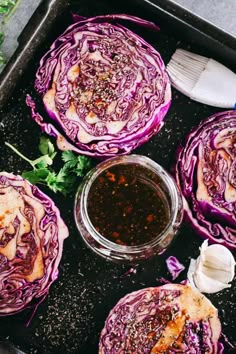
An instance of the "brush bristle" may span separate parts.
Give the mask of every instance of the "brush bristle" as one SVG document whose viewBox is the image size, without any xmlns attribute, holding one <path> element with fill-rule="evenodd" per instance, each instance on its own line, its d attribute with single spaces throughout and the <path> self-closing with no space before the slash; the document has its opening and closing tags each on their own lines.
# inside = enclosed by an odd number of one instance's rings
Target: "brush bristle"
<svg viewBox="0 0 236 354">
<path fill-rule="evenodd" d="M 201 74 L 204 70 L 209 60 L 209 58 L 192 53 L 182 49 L 177 49 L 173 55 L 170 61 L 167 65 L 167 71 L 169 75 L 173 85 L 177 88 L 181 87 L 183 90 L 188 92 L 192 90 L 199 78 Z"/>
</svg>

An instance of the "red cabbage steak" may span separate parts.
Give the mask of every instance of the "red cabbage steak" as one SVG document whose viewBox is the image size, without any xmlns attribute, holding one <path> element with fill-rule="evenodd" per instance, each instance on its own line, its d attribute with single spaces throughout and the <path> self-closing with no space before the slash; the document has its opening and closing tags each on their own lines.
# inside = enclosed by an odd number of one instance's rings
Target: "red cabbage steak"
<svg viewBox="0 0 236 354">
<path fill-rule="evenodd" d="M 55 137 L 59 148 L 63 150 L 69 149 L 86 155 L 106 157 L 127 153 L 147 141 L 150 137 L 158 132 L 162 126 L 164 117 L 170 105 L 171 97 L 171 91 L 170 82 L 161 56 L 150 44 L 129 29 L 118 23 L 121 20 L 128 20 L 140 25 L 157 29 L 156 25 L 147 21 L 128 15 L 107 15 L 81 20 L 70 26 L 52 45 L 50 49 L 42 58 L 36 76 L 35 89 L 42 98 L 47 113 L 42 116 L 37 111 L 35 103 L 31 97 L 27 96 L 27 104 L 31 107 L 32 117 L 41 127 L 43 131 Z"/>
<path fill-rule="evenodd" d="M 58 267 L 62 253 L 63 241 L 68 235 L 68 231 L 66 226 L 60 216 L 59 211 L 51 200 L 35 186 L 32 185 L 21 177 L 1 171 L 0 176 L 0 315 L 7 315 L 16 313 L 22 310 L 33 301 L 35 303 L 40 302 L 46 295 L 52 282 L 58 278 Z"/>
<path fill-rule="evenodd" d="M 188 285 L 174 284 L 167 284 L 159 287 L 143 289 L 129 294 L 120 300 L 111 311 L 106 320 L 105 325 L 101 333 L 99 347 L 99 354 L 122 354 L 127 353 L 144 354 L 167 353 L 178 353 L 217 354 L 220 346 L 219 339 L 221 331 L 221 325 L 218 316 L 218 311 L 205 296 Z"/>
<path fill-rule="evenodd" d="M 236 111 L 227 111 L 213 115 L 203 122 L 195 129 L 191 132 L 187 138 L 184 146 L 180 148 L 177 154 L 177 162 L 175 168 L 175 173 L 178 184 L 184 196 L 185 216 L 194 228 L 196 232 L 213 243 L 218 243 L 230 248 L 236 248 Z"/>
</svg>

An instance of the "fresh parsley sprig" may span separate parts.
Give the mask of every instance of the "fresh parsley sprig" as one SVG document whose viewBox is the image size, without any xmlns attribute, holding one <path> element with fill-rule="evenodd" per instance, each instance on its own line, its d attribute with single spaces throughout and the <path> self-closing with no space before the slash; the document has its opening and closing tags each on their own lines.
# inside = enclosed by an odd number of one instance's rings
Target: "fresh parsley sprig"
<svg viewBox="0 0 236 354">
<path fill-rule="evenodd" d="M 0 14 L 3 14 L 8 15 L 11 10 L 13 9 L 16 4 L 17 0 L 0 0 Z"/>
<path fill-rule="evenodd" d="M 92 165 L 91 159 L 81 155 L 77 155 L 70 151 L 63 151 L 61 154 L 61 162 L 63 164 L 59 171 L 55 170 L 53 163 L 55 158 L 58 153 L 49 138 L 44 136 L 40 137 L 39 150 L 43 154 L 34 160 L 31 160 L 25 156 L 9 143 L 5 141 L 5 144 L 15 152 L 19 156 L 31 165 L 32 170 L 22 172 L 22 177 L 34 184 L 41 184 L 46 186 L 56 193 L 60 192 L 66 195 L 72 193 L 77 186 L 79 177 L 83 177 Z"/>
</svg>

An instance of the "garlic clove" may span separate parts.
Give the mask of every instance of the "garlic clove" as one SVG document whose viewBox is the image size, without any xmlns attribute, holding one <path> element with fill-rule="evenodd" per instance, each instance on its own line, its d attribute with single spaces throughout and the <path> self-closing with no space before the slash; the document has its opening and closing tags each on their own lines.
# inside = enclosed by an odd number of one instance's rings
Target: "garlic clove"
<svg viewBox="0 0 236 354">
<path fill-rule="evenodd" d="M 190 283 L 196 287 L 202 292 L 210 293 L 214 293 L 229 287 L 232 285 L 227 284 L 233 280 L 235 272 L 235 261 L 233 256 L 231 252 L 224 246 L 217 244 L 212 245 L 208 246 L 208 242 L 206 239 L 203 243 L 200 249 L 200 253 L 199 257 L 195 260 L 191 259 L 187 276 Z"/>
<path fill-rule="evenodd" d="M 197 287 L 200 292 L 209 293 L 215 293 L 220 291 L 226 288 L 230 288 L 231 286 L 230 284 L 224 283 L 220 281 L 210 277 L 203 273 L 197 270 L 193 275 L 193 279 L 195 286 L 196 287 Z"/>
<path fill-rule="evenodd" d="M 215 255 L 216 261 L 214 262 L 211 261 L 212 256 L 212 252 L 208 252 L 210 253 L 208 255 L 206 251 L 204 256 L 205 258 L 204 262 L 202 262 L 202 258 L 198 257 L 198 258 L 196 262 L 196 267 L 195 272 L 201 273 L 212 279 L 218 280 L 219 281 L 223 283 L 226 283 L 231 282 L 234 276 L 234 266 L 233 264 L 233 268 L 228 268 L 222 269 L 222 267 L 217 266 L 219 265 L 221 261 L 221 254 Z M 217 265 L 217 260 L 218 258 L 218 263 Z M 211 247 L 210 245 L 209 248 Z"/>
<path fill-rule="evenodd" d="M 212 268 L 226 271 L 228 270 L 232 272 L 234 269 L 235 265 L 235 261 L 233 256 L 231 252 L 225 247 L 217 244 L 213 244 L 215 245 L 210 245 L 205 251 L 205 264 L 208 268 Z"/>
<path fill-rule="evenodd" d="M 210 278 L 215 279 L 223 283 L 226 283 L 231 282 L 234 276 L 234 272 L 233 274 L 231 271 L 215 269 L 207 267 L 205 266 L 206 265 L 202 266 L 201 272 Z"/>
<path fill-rule="evenodd" d="M 196 286 L 194 282 L 193 277 L 195 270 L 196 264 L 196 260 L 194 259 L 190 259 L 190 263 L 187 274 L 187 278 L 192 287 L 196 288 Z"/>
</svg>

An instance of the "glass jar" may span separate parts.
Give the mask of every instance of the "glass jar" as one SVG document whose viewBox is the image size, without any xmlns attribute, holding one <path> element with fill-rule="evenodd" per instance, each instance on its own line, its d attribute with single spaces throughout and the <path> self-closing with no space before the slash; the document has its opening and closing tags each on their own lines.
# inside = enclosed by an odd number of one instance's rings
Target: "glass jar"
<svg viewBox="0 0 236 354">
<path fill-rule="evenodd" d="M 182 198 L 174 180 L 161 166 L 149 158 L 144 156 L 131 154 L 130 155 L 114 157 L 100 163 L 86 175 L 76 194 L 74 209 L 74 216 L 77 227 L 85 243 L 96 253 L 110 260 L 131 263 L 137 263 L 153 256 L 163 253 L 173 240 L 181 224 L 183 215 L 183 207 Z M 105 196 L 103 185 L 99 189 L 99 182 L 103 183 L 105 175 L 113 179 L 115 184 L 115 178 L 111 172 L 113 168 L 118 168 L 122 171 L 126 171 L 126 175 L 131 176 L 139 183 L 145 184 L 145 188 L 151 188 L 155 199 L 155 195 L 159 195 L 165 202 L 168 217 L 166 223 L 161 231 L 154 232 L 152 239 L 144 241 L 138 244 L 126 244 L 119 240 L 108 238 L 107 235 L 102 233 L 98 227 L 94 225 L 89 214 L 90 197 L 92 197 L 94 186 L 97 185 L 97 193 L 100 193 L 101 201 L 97 197 L 97 201 L 93 204 L 95 209 L 99 214 L 106 203 L 103 201 L 111 200 L 112 195 Z M 113 209 L 110 213 L 111 217 L 115 220 L 116 211 L 113 204 Z M 124 180 L 124 176 L 120 175 L 117 186 Z M 136 220 L 136 227 L 141 222 L 142 216 Z M 145 195 L 139 195 L 139 204 L 145 197 Z M 123 199 L 125 202 L 127 194 L 123 193 Z M 104 223 L 109 223 L 109 220 L 99 220 Z M 149 216 L 148 222 L 154 218 Z M 122 223 L 116 226 L 122 228 Z M 132 208 L 137 207 L 134 202 Z M 115 237 L 119 232 L 114 232 Z M 116 192 L 115 188 L 112 193 Z M 150 235 L 146 232 L 146 236 Z"/>
</svg>

